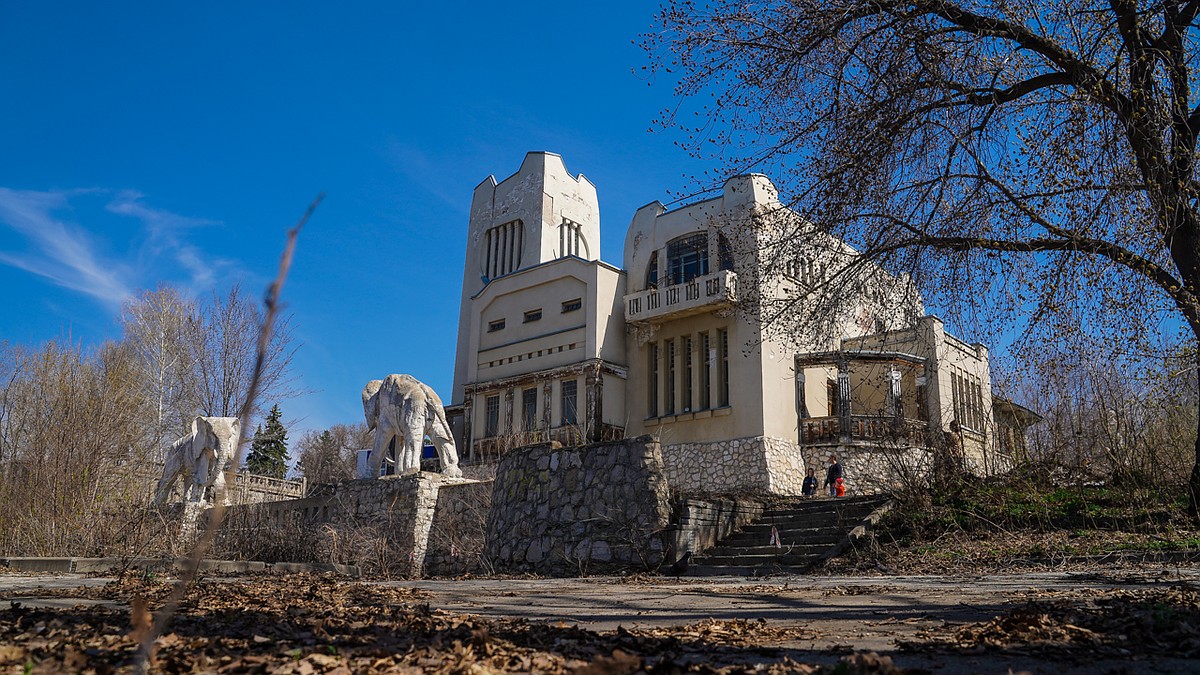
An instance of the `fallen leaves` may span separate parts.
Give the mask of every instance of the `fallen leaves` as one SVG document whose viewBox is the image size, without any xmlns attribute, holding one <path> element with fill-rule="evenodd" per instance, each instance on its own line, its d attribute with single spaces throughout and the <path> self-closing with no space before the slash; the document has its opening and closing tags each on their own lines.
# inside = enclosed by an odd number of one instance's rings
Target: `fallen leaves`
<svg viewBox="0 0 1200 675">
<path fill-rule="evenodd" d="M 908 650 L 1001 651 L 1026 654 L 1064 654 L 1122 656 L 1137 654 L 1194 658 L 1200 655 L 1200 592 L 1189 585 L 1162 588 L 1110 590 L 1051 600 L 1031 600 L 988 622 L 923 631 L 919 634 L 922 640 L 901 643 L 901 647 Z"/>
<path fill-rule="evenodd" d="M 189 590 L 164 635 L 156 641 L 152 672 L 284 673 L 304 675 L 358 673 L 581 673 L 611 675 L 650 671 L 724 673 L 744 672 L 817 673 L 825 670 L 791 661 L 779 645 L 815 636 L 814 630 L 753 620 L 707 620 L 679 627 L 623 629 L 600 633 L 565 624 L 483 618 L 431 609 L 423 593 L 404 588 L 343 581 L 317 574 L 199 582 Z M 132 671 L 138 643 L 170 586 L 152 579 L 122 579 L 89 592 L 94 598 L 129 603 L 127 608 L 111 604 L 83 605 L 68 609 L 13 607 L 0 611 L 0 672 L 15 668 L 38 672 L 93 670 L 98 673 Z M 846 673 L 894 673 L 870 658 Z"/>
</svg>

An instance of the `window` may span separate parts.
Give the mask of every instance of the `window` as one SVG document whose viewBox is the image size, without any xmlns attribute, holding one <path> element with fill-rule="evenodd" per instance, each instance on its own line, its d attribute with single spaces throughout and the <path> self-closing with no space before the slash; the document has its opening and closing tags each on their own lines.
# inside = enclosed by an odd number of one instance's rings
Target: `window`
<svg viewBox="0 0 1200 675">
<path fill-rule="evenodd" d="M 718 247 L 719 269 L 732 271 L 734 267 L 732 247 L 724 232 L 718 231 Z"/>
<path fill-rule="evenodd" d="M 493 395 L 486 398 L 485 437 L 493 437 L 499 434 L 499 419 L 500 399 L 500 395 Z"/>
<path fill-rule="evenodd" d="M 700 334 L 700 357 L 701 361 L 700 368 L 700 398 L 699 409 L 707 409 L 711 407 L 711 374 L 713 362 L 715 361 L 715 353 L 711 351 L 710 334 L 706 332 Z"/>
<path fill-rule="evenodd" d="M 718 330 L 719 354 L 720 361 L 718 375 L 719 404 L 722 406 L 729 406 L 729 358 L 728 335 L 727 330 Z"/>
<path fill-rule="evenodd" d="M 582 234 L 582 226 L 568 219 L 563 218 L 560 227 L 560 257 L 572 256 L 588 258 L 588 245 Z"/>
<path fill-rule="evenodd" d="M 659 410 L 659 348 L 657 343 L 651 343 L 648 348 L 649 370 L 648 413 L 649 417 L 657 417 Z"/>
<path fill-rule="evenodd" d="M 539 307 L 538 309 L 526 311 L 524 314 L 524 323 L 528 323 L 537 321 L 542 318 L 542 311 Z"/>
<path fill-rule="evenodd" d="M 651 255 L 647 268 L 646 274 L 645 287 L 648 289 L 657 287 L 659 275 L 658 272 L 658 252 L 656 249 Z"/>
<path fill-rule="evenodd" d="M 577 423 L 577 380 L 565 380 L 561 383 L 562 425 L 572 425 Z"/>
<path fill-rule="evenodd" d="M 676 388 L 676 344 L 674 340 L 666 340 L 666 399 L 664 405 L 664 414 L 671 415 L 675 413 Z"/>
<path fill-rule="evenodd" d="M 835 417 L 839 415 L 839 401 L 838 386 L 836 381 L 832 379 L 828 379 L 826 384 L 828 408 L 827 415 L 830 417 Z"/>
<path fill-rule="evenodd" d="M 488 332 L 495 332 L 501 330 L 505 328 L 506 320 L 504 319 L 500 319 L 498 320 L 490 321 L 488 325 Z"/>
<path fill-rule="evenodd" d="M 576 311 L 582 308 L 582 298 L 577 298 L 575 299 L 569 300 L 562 303 L 562 313 L 566 313 Z"/>
<path fill-rule="evenodd" d="M 704 275 L 708 274 L 708 258 L 707 235 L 702 232 L 677 239 L 669 243 L 667 247 L 668 269 L 671 284 L 682 284 Z"/>
<path fill-rule="evenodd" d="M 683 377 L 683 389 L 682 412 L 691 412 L 693 402 L 693 339 L 690 335 L 682 339 L 683 358 L 684 362 Z"/>
<path fill-rule="evenodd" d="M 538 392 L 537 388 L 528 388 L 523 390 L 522 395 L 522 405 L 523 427 L 524 431 L 533 431 L 537 429 L 537 404 Z"/>
<path fill-rule="evenodd" d="M 481 271 L 487 281 L 515 271 L 520 267 L 523 248 L 524 232 L 522 221 L 516 220 L 489 229 L 485 232 L 484 239 L 483 263 Z"/>
</svg>

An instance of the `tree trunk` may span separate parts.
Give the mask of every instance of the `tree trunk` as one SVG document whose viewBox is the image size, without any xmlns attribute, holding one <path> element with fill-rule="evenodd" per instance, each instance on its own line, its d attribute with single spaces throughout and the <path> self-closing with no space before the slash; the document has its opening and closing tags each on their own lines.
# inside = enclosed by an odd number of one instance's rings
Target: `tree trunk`
<svg viewBox="0 0 1200 675">
<path fill-rule="evenodd" d="M 1198 428 L 1197 433 L 1195 452 L 1195 460 L 1188 484 L 1188 512 L 1192 519 L 1200 521 L 1200 428 Z M 1198 382 L 1200 380 L 1200 364 L 1198 364 L 1197 371 Z M 1200 400 L 1197 405 L 1200 406 Z"/>
</svg>

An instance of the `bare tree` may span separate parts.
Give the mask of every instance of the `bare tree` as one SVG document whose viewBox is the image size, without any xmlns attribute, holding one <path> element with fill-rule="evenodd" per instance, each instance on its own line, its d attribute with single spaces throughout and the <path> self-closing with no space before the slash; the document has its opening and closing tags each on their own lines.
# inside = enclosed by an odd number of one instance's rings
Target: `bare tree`
<svg viewBox="0 0 1200 675">
<path fill-rule="evenodd" d="M 184 432 L 190 423 L 191 411 L 184 410 L 183 389 L 194 364 L 188 329 L 195 325 L 197 310 L 194 301 L 184 298 L 175 288 L 165 286 L 125 303 L 122 314 L 124 340 L 135 354 L 139 376 L 145 387 L 147 400 L 153 411 L 153 426 L 148 433 L 161 450 Z"/>
<path fill-rule="evenodd" d="M 311 486 L 321 483 L 330 483 L 355 478 L 358 450 L 372 446 L 371 432 L 367 430 L 365 423 L 358 423 L 352 425 L 338 424 L 324 431 L 307 431 L 296 444 L 299 454 L 298 469 Z"/>
<path fill-rule="evenodd" d="M 237 416 L 244 403 L 255 361 L 258 337 L 263 317 L 261 309 L 241 292 L 240 287 L 234 285 L 223 298 L 215 293 L 210 303 L 190 319 L 186 334 L 194 362 L 185 383 L 185 398 L 196 413 L 208 416 Z M 266 348 L 265 361 L 258 392 L 258 401 L 283 400 L 297 394 L 290 368 L 295 351 L 289 316 L 279 321 Z M 261 413 L 260 405 L 253 412 Z"/>
<path fill-rule="evenodd" d="M 1198 0 L 1166 0 L 1050 3 L 1043 0 L 771 0 L 755 3 L 721 0 L 702 6 L 679 0 L 663 9 L 657 31 L 645 38 L 655 73 L 676 78 L 682 113 L 697 100 L 698 125 L 665 121 L 692 130 L 691 147 L 702 156 L 717 157 L 733 171 L 768 166 L 796 196 L 793 206 L 819 227 L 853 244 L 864 256 L 910 273 L 945 306 L 967 300 L 991 327 L 1015 321 L 1028 338 L 1045 339 L 1080 329 L 1107 336 L 1117 368 L 1122 352 L 1150 348 L 1140 340 L 1183 325 L 1190 342 L 1200 335 L 1200 187 L 1196 173 L 1200 110 L 1195 97 Z M 1198 438 L 1188 491 L 1192 514 L 1200 504 L 1200 443 Z"/>
</svg>

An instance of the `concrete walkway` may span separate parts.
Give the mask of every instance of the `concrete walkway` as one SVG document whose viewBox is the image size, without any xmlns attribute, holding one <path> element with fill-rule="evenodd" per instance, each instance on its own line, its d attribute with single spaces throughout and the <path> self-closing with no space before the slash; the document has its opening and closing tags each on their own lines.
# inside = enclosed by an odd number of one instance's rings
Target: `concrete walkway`
<svg viewBox="0 0 1200 675">
<path fill-rule="evenodd" d="M 844 652 L 869 650 L 892 655 L 899 666 L 943 673 L 1000 673 L 1026 671 L 1033 673 L 1088 673 L 1118 671 L 1131 667 L 1128 659 L 1092 659 L 1079 663 L 1054 661 L 1018 654 L 934 654 L 898 652 L 897 642 L 916 638 L 919 630 L 986 621 L 1040 594 L 1081 592 L 1090 589 L 1140 588 L 1185 583 L 1200 585 L 1200 567 L 1149 572 L 1039 573 L 974 577 L 940 576 L 836 577 L 803 576 L 754 579 L 688 579 L 640 578 L 416 580 L 368 583 L 421 589 L 430 593 L 430 606 L 449 612 L 567 623 L 599 631 L 617 628 L 681 626 L 709 619 L 765 619 L 769 624 L 799 626 L 810 630 L 811 639 L 780 645 L 795 661 L 832 664 Z M 38 605 L 37 586 L 59 589 L 103 584 L 109 579 L 76 575 L 0 576 L 0 597 Z M 1136 662 L 1139 672 L 1200 672 L 1200 663 L 1175 659 L 1157 659 Z M 46 599 L 45 606 L 64 606 L 62 599 Z"/>
</svg>

